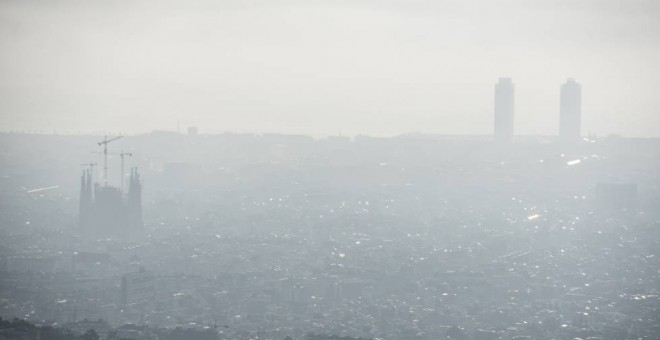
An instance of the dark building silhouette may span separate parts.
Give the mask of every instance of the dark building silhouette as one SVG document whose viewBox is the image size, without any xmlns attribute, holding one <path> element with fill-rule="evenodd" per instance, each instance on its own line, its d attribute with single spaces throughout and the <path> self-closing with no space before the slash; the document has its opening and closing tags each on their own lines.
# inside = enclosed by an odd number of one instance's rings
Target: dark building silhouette
<svg viewBox="0 0 660 340">
<path fill-rule="evenodd" d="M 574 142 L 580 140 L 581 130 L 581 85 L 572 78 L 569 78 L 566 83 L 561 86 L 560 95 L 560 117 L 559 136 L 561 141 L 568 142 Z"/>
<path fill-rule="evenodd" d="M 81 179 L 81 185 L 79 213 L 79 226 L 82 234 L 89 236 L 106 237 L 104 236 L 131 237 L 139 235 L 143 228 L 141 197 L 141 181 L 140 176 L 136 168 L 131 168 L 128 193 L 124 194 L 119 188 L 111 186 L 104 186 L 98 183 L 92 183 L 90 170 L 84 170 Z"/>
<path fill-rule="evenodd" d="M 143 227 L 142 210 L 142 190 L 141 177 L 137 170 L 137 167 L 131 169 L 131 174 L 129 180 L 129 189 L 127 199 L 127 210 L 129 225 L 131 227 L 137 232 L 141 231 Z"/>
<path fill-rule="evenodd" d="M 92 174 L 90 169 L 85 169 L 87 170 L 83 170 L 83 174 L 81 177 L 80 202 L 79 203 L 79 226 L 86 225 L 91 218 L 92 206 L 93 199 L 92 190 Z"/>
<path fill-rule="evenodd" d="M 495 85 L 494 108 L 494 136 L 496 141 L 501 142 L 509 142 L 513 139 L 514 121 L 514 85 L 511 78 L 499 78 L 499 82 Z"/>
</svg>

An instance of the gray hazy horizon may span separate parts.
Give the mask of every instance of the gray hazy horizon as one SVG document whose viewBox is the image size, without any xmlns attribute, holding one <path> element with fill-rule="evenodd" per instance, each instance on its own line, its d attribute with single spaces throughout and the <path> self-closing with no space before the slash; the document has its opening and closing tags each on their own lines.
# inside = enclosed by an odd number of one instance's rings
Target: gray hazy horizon
<svg viewBox="0 0 660 340">
<path fill-rule="evenodd" d="M 493 87 L 499 77 L 511 77 L 515 85 L 515 135 L 557 135 L 559 123 L 559 86 L 572 76 L 582 85 L 582 134 L 617 134 L 633 137 L 660 137 L 660 43 L 660 2 L 649 0 L 555 1 L 423 1 L 198 1 L 193 4 L 181 1 L 4 1 L 0 1 L 0 130 L 112 131 L 130 133 L 199 125 L 201 132 L 278 132 L 317 135 L 354 134 L 391 135 L 409 132 L 456 134 L 492 134 L 493 122 Z"/>
</svg>

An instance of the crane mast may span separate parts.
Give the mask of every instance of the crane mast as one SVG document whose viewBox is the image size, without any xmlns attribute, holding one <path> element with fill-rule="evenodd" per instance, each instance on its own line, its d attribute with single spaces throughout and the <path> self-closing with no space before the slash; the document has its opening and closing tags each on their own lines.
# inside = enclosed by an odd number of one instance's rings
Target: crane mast
<svg viewBox="0 0 660 340">
<path fill-rule="evenodd" d="M 122 138 L 122 136 L 115 137 L 110 139 L 109 140 L 107 134 L 104 138 L 104 140 L 97 143 L 100 147 L 102 144 L 104 148 L 103 152 L 104 156 L 103 173 L 104 186 L 107 186 L 107 174 L 108 170 L 107 165 L 107 156 L 108 154 L 107 149 L 107 145 L 111 142 L 116 140 Z"/>
</svg>

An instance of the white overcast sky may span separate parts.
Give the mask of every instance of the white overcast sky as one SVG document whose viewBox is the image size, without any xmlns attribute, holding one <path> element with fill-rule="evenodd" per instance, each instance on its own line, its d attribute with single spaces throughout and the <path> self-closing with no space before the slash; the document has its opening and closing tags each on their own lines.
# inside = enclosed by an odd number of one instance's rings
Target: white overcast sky
<svg viewBox="0 0 660 340">
<path fill-rule="evenodd" d="M 660 137 L 660 1 L 652 0 L 471 0 L 326 0 L 277 1 L 221 0 L 210 1 L 82 0 L 0 0 L 0 130 L 26 130 L 136 133 L 194 125 L 202 132 L 277 132 L 322 135 L 349 134 L 392 135 L 409 132 L 464 134 L 490 134 L 492 130 L 493 86 L 499 76 L 512 77 L 516 87 L 516 134 L 556 134 L 558 129 L 559 85 L 572 76 L 583 85 L 583 134 Z"/>
</svg>

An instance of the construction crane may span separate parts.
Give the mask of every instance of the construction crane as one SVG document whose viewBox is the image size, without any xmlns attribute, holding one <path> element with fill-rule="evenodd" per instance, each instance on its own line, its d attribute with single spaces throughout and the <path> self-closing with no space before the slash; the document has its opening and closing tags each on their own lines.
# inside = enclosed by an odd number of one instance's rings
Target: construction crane
<svg viewBox="0 0 660 340">
<path fill-rule="evenodd" d="M 109 140 L 107 135 L 104 135 L 104 140 L 97 143 L 99 147 L 100 146 L 103 145 L 104 149 L 103 151 L 104 157 L 103 178 L 104 182 L 104 186 L 107 186 L 107 153 L 107 145 L 111 142 L 116 140 L 122 138 L 122 136 L 118 136 L 110 139 Z"/>
</svg>

